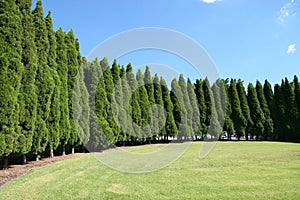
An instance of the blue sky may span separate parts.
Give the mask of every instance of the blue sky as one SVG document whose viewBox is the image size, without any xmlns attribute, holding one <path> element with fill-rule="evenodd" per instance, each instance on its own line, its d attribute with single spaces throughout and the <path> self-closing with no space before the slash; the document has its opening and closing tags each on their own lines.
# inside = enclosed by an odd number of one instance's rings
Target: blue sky
<svg viewBox="0 0 300 200">
<path fill-rule="evenodd" d="M 183 33 L 197 42 L 205 49 L 216 65 L 222 78 L 241 78 L 246 84 L 250 82 L 254 83 L 257 79 L 263 82 L 266 78 L 272 83 L 280 83 L 282 78 L 287 77 L 291 80 L 295 74 L 299 77 L 300 61 L 300 0 L 150 0 L 63 0 L 43 0 L 45 14 L 51 9 L 55 29 L 61 26 L 66 31 L 72 28 L 80 41 L 82 55 L 86 56 L 99 44 L 110 37 L 124 31 L 136 28 L 149 27 L 158 27 L 170 29 Z M 199 74 L 194 72 L 192 66 L 180 58 L 165 52 L 148 50 L 131 53 L 118 59 L 120 63 L 125 65 L 130 61 L 135 67 L 149 63 L 157 63 L 169 66 L 193 79 L 199 78 Z"/>
</svg>

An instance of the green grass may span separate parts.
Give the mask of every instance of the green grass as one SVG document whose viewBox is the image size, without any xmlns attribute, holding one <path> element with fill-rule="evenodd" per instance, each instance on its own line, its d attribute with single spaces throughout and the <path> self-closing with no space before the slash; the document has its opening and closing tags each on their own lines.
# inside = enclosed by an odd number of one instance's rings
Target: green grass
<svg viewBox="0 0 300 200">
<path fill-rule="evenodd" d="M 0 199 L 299 199 L 300 195 L 300 144 L 267 142 L 219 142 L 208 157 L 202 160 L 198 158 L 201 143 L 193 143 L 181 158 L 169 166 L 155 172 L 135 174 L 121 172 L 110 169 L 96 160 L 94 156 L 90 155 L 74 158 L 34 170 L 0 189 Z M 144 153 L 164 147 L 160 145 L 139 147 L 127 151 L 139 153 Z"/>
</svg>

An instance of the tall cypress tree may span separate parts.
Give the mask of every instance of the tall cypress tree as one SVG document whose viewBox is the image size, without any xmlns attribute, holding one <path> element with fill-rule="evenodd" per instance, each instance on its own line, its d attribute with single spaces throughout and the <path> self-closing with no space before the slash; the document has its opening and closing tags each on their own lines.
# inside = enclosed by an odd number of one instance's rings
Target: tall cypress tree
<svg viewBox="0 0 300 200">
<path fill-rule="evenodd" d="M 185 133 L 187 137 L 193 136 L 192 135 L 192 124 L 193 110 L 190 103 L 189 96 L 187 90 L 187 85 L 185 80 L 182 74 L 179 77 L 178 83 L 180 87 L 183 99 L 182 100 L 182 106 L 184 106 L 186 111 L 186 128 Z"/>
<path fill-rule="evenodd" d="M 47 126 L 47 121 L 50 113 L 51 99 L 55 85 L 54 81 L 52 76 L 51 69 L 48 64 L 49 42 L 48 37 L 48 33 L 43 13 L 42 3 L 41 0 L 38 0 L 36 6 L 35 10 L 33 10 L 33 17 L 35 26 L 35 43 L 37 48 L 38 58 L 38 67 L 36 79 L 36 83 L 38 96 L 37 118 L 33 140 L 33 152 L 36 156 L 36 160 L 40 159 L 39 158 L 39 154 L 44 151 L 48 144 L 49 134 L 49 129 Z"/>
<path fill-rule="evenodd" d="M 162 97 L 164 105 L 164 107 L 166 111 L 166 121 L 164 129 L 162 129 L 162 135 L 164 136 L 164 140 L 168 140 L 168 136 L 169 136 L 173 137 L 177 135 L 178 130 L 176 125 L 173 113 L 173 108 L 174 108 L 173 104 L 171 100 L 171 95 L 166 83 L 166 82 L 161 76 L 160 81 L 161 89 L 162 93 Z M 181 107 L 177 106 L 178 101 L 172 92 L 173 100 L 175 103 L 176 115 L 178 111 L 180 115 L 180 108 Z M 176 116 L 179 117 L 180 119 L 180 116 Z"/>
<path fill-rule="evenodd" d="M 248 96 L 247 96 L 249 108 L 250 108 L 250 115 L 253 122 L 252 134 L 256 135 L 256 140 L 258 140 L 262 135 L 264 131 L 264 127 L 263 122 L 264 124 L 265 118 L 263 112 L 260 106 L 256 91 L 253 85 L 250 83 L 248 86 Z"/>
<path fill-rule="evenodd" d="M 26 162 L 26 154 L 31 150 L 33 134 L 34 130 L 36 117 L 37 99 L 35 83 L 35 79 L 37 67 L 37 54 L 34 39 L 35 36 L 34 31 L 31 10 L 31 0 L 26 0 L 22 1 L 17 1 L 19 9 L 22 15 L 22 62 L 24 66 L 24 70 L 21 82 L 21 85 L 18 98 L 19 105 L 19 109 L 18 130 L 19 132 L 17 152 L 23 155 L 23 164 L 27 163 Z"/>
<path fill-rule="evenodd" d="M 22 31 L 20 11 L 14 1 L 0 0 L 0 10 L 1 16 L 0 25 L 1 29 L 0 36 L 0 47 L 1 45 L 0 54 L 0 83 L 1 81 L 0 91 L 0 155 L 3 155 L 4 168 L 7 168 L 7 158 L 10 153 L 15 150 L 15 143 L 18 137 L 15 129 L 18 124 L 19 112 L 18 99 L 18 95 L 24 67 L 21 61 L 22 57 L 21 35 Z"/>
<path fill-rule="evenodd" d="M 69 109 L 70 129 L 70 136 L 69 143 L 71 144 L 72 148 L 72 154 L 74 154 L 74 147 L 79 141 L 78 133 L 73 119 L 72 101 L 72 97 L 74 93 L 74 86 L 76 77 L 78 72 L 80 59 L 79 61 L 78 57 L 80 56 L 78 50 L 76 50 L 80 47 L 78 47 L 79 43 L 76 43 L 75 37 L 72 28 L 65 36 L 65 41 L 67 50 L 68 70 L 68 103 Z"/>
<path fill-rule="evenodd" d="M 57 51 L 56 49 L 57 59 L 56 58 L 57 66 L 57 71 L 60 78 L 61 83 L 60 102 L 60 109 L 61 113 L 60 118 L 60 140 L 62 151 L 62 155 L 65 155 L 65 146 L 68 142 L 70 138 L 70 128 L 71 130 L 70 123 L 69 105 L 68 84 L 68 58 L 67 53 L 66 38 L 66 33 L 60 28 L 56 31 Z"/>
<path fill-rule="evenodd" d="M 285 125 L 285 140 L 291 141 L 295 141 L 296 136 L 297 134 L 295 131 L 297 124 L 297 108 L 295 100 L 295 95 L 292 84 L 289 82 L 287 78 L 285 78 L 284 83 L 282 86 L 283 91 L 284 95 L 284 99 L 285 105 L 284 105 L 286 113 L 286 117 L 287 119 Z"/>
<path fill-rule="evenodd" d="M 297 76 L 295 74 L 294 78 L 293 83 L 294 81 L 294 87 L 295 99 L 295 103 L 297 111 L 296 122 L 295 132 L 297 133 L 299 134 L 297 134 L 295 139 L 299 141 L 300 137 L 300 86 L 299 81 Z"/>
<path fill-rule="evenodd" d="M 209 131 L 211 135 L 214 138 L 218 138 L 221 132 L 223 127 L 222 126 L 224 122 L 225 114 L 225 104 L 223 105 L 224 101 L 223 103 L 221 99 L 222 92 L 224 92 L 222 86 L 223 82 L 219 79 L 213 84 L 211 91 L 212 97 L 212 116 L 210 124 Z"/>
<path fill-rule="evenodd" d="M 243 115 L 246 120 L 246 129 L 241 131 L 245 131 L 240 135 L 245 135 L 245 139 L 248 140 L 248 134 L 250 130 L 251 132 L 251 127 L 253 126 L 253 122 L 250 115 L 250 111 L 247 100 L 246 91 L 244 87 L 243 82 L 240 78 L 237 82 L 236 87 L 238 93 L 238 97 L 240 101 L 240 107 Z"/>
<path fill-rule="evenodd" d="M 227 94 L 226 97 L 227 98 L 226 103 L 226 113 L 224 125 L 223 129 L 227 132 L 227 137 L 229 134 L 229 136 L 233 134 L 234 132 L 234 126 L 233 122 L 231 118 L 232 112 L 231 103 L 229 95 L 229 84 L 228 86 L 229 79 L 225 79 L 227 80 L 224 80 L 225 89 Z"/>
<path fill-rule="evenodd" d="M 206 129 L 203 130 L 204 134 L 204 137 L 206 137 L 207 132 L 210 125 L 210 123 L 212 115 L 212 102 L 210 88 L 210 83 L 208 79 L 209 78 L 205 78 L 202 85 L 203 92 L 204 96 L 205 108 L 205 125 Z"/>
<path fill-rule="evenodd" d="M 203 87 L 203 81 L 199 79 L 197 79 L 195 85 L 195 93 L 197 97 L 197 99 L 200 115 L 200 121 L 199 132 L 201 136 L 201 139 L 203 139 L 204 135 L 207 131 L 206 118 L 206 107 L 204 94 Z"/>
<path fill-rule="evenodd" d="M 236 86 L 236 80 L 231 79 L 230 84 L 228 91 L 228 95 L 230 100 L 231 108 L 232 112 L 230 117 L 233 122 L 236 133 L 238 138 L 242 137 L 245 131 L 246 124 L 246 120 L 242 112 L 240 105 L 241 105 L 240 102 Z"/>
<path fill-rule="evenodd" d="M 192 120 L 192 125 L 193 135 L 195 135 L 199 133 L 200 127 L 200 114 L 197 99 L 195 92 L 195 89 L 190 79 L 188 77 L 187 84 L 187 90 L 190 103 L 191 107 L 193 111 Z M 197 139 L 196 137 L 195 139 Z"/>
<path fill-rule="evenodd" d="M 272 136 L 273 130 L 273 120 L 272 120 L 270 111 L 264 95 L 263 89 L 261 83 L 258 81 L 257 80 L 256 87 L 257 97 L 259 101 L 261 109 L 262 109 L 265 119 L 263 124 L 264 126 L 264 131 L 263 136 L 264 140 L 266 140 L 268 139 L 271 134 Z"/>
<path fill-rule="evenodd" d="M 263 91 L 266 101 L 270 114 L 270 117 L 273 123 L 273 131 L 270 132 L 271 136 L 270 134 L 270 139 L 274 140 L 275 139 L 274 128 L 275 130 L 274 123 L 274 115 L 275 111 L 273 110 L 275 110 L 274 103 L 274 96 L 271 84 L 266 80 L 265 80 L 263 88 Z"/>
<path fill-rule="evenodd" d="M 283 140 L 284 138 L 285 133 L 285 129 L 284 125 L 286 122 L 287 121 L 285 113 L 284 100 L 284 95 L 280 85 L 279 84 L 275 84 L 274 89 L 274 108 L 277 108 L 275 109 L 274 110 L 274 115 L 273 117 L 274 125 L 275 139 L 278 140 Z"/>
<path fill-rule="evenodd" d="M 49 116 L 47 120 L 47 126 L 49 130 L 49 139 L 48 137 L 50 152 L 51 159 L 54 155 L 54 149 L 55 149 L 59 146 L 60 142 L 60 108 L 60 97 L 61 83 L 60 78 L 57 71 L 56 56 L 56 42 L 55 31 L 53 30 L 53 26 L 52 21 L 51 12 L 49 12 L 45 19 L 47 29 L 48 33 L 49 46 L 48 57 L 48 62 L 47 62 L 50 69 L 50 72 L 53 78 L 55 86 L 51 99 L 50 111 Z"/>
<path fill-rule="evenodd" d="M 163 130 L 166 123 L 166 118 L 165 113 L 166 115 L 166 109 L 164 108 L 164 104 L 162 92 L 162 86 L 161 86 L 159 78 L 157 74 L 155 74 L 153 81 L 154 93 L 154 97 L 156 106 L 152 107 L 152 113 L 154 109 L 155 111 L 151 114 L 156 118 L 152 120 L 151 124 L 153 124 L 151 129 L 152 133 L 152 136 L 154 136 L 154 139 L 160 132 L 161 140 L 164 133 L 164 131 Z"/>
</svg>

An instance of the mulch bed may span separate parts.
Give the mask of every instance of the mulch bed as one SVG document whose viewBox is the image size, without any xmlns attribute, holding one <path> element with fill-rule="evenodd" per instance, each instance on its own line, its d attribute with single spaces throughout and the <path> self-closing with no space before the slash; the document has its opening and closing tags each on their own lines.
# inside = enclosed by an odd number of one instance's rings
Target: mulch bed
<svg viewBox="0 0 300 200">
<path fill-rule="evenodd" d="M 20 176 L 21 176 L 34 169 L 40 167 L 56 162 L 79 156 L 84 155 L 86 154 L 84 153 L 77 153 L 75 154 L 70 154 L 63 156 L 56 156 L 53 158 L 44 158 L 39 161 L 30 161 L 25 165 L 10 165 L 8 169 L 6 170 L 0 170 L 0 187 L 1 187 L 15 179 Z"/>
</svg>

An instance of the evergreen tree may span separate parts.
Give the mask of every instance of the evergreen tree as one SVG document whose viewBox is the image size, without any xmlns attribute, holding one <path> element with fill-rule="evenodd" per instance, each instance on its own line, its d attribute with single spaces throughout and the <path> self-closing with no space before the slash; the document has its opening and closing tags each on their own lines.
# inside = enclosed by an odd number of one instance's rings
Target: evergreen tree
<svg viewBox="0 0 300 200">
<path fill-rule="evenodd" d="M 62 149 L 62 155 L 65 155 L 65 145 L 67 145 L 69 141 L 70 137 L 71 126 L 70 123 L 69 102 L 68 79 L 68 58 L 67 51 L 66 38 L 66 34 L 60 27 L 56 32 L 56 36 L 57 48 L 56 52 L 57 56 L 56 63 L 57 61 L 57 71 L 60 78 L 61 83 L 60 100 L 60 109 L 61 113 L 60 118 L 60 141 Z"/>
<path fill-rule="evenodd" d="M 118 84 L 121 76 L 120 73 L 120 67 L 117 63 L 116 59 L 114 59 L 113 64 L 111 70 L 111 72 L 113 80 L 114 85 Z"/>
<path fill-rule="evenodd" d="M 247 96 L 249 108 L 250 108 L 250 115 L 253 122 L 252 134 L 255 135 L 256 135 L 256 140 L 258 140 L 262 135 L 264 131 L 264 126 L 263 126 L 265 119 L 263 112 L 260 106 L 256 91 L 253 85 L 250 83 L 248 86 L 248 96 Z"/>
<path fill-rule="evenodd" d="M 268 139 L 271 134 L 272 136 L 273 128 L 273 120 L 272 120 L 270 111 L 264 95 L 263 89 L 261 83 L 258 81 L 257 80 L 256 87 L 256 91 L 258 100 L 260 104 L 260 106 L 263 112 L 265 119 L 263 124 L 264 126 L 264 131 L 263 136 L 264 140 L 266 140 Z"/>
<path fill-rule="evenodd" d="M 284 140 L 285 130 L 286 132 L 284 123 L 285 124 L 287 119 L 286 119 L 284 103 L 284 95 L 282 91 L 281 87 L 279 84 L 275 84 L 274 89 L 274 108 L 277 108 L 275 109 L 274 110 L 274 115 L 273 117 L 274 125 L 275 139 L 278 140 Z"/>
<path fill-rule="evenodd" d="M 212 116 L 209 129 L 209 133 L 214 137 L 211 139 L 218 138 L 219 138 L 219 136 L 222 131 L 223 126 L 225 118 L 225 111 L 226 113 L 225 107 L 226 105 L 223 99 L 223 97 L 221 97 L 224 92 L 223 82 L 219 79 L 213 84 L 211 91 L 212 99 Z"/>
<path fill-rule="evenodd" d="M 198 134 L 200 129 L 200 114 L 198 104 L 197 98 L 195 93 L 195 89 L 190 79 L 188 77 L 187 84 L 187 90 L 189 98 L 190 103 L 193 111 L 192 120 L 192 125 L 193 135 L 198 136 L 195 134 Z M 196 137 L 195 139 L 197 139 Z"/>
<path fill-rule="evenodd" d="M 241 105 L 238 94 L 236 86 L 236 80 L 231 79 L 230 84 L 228 91 L 228 95 L 230 100 L 231 110 L 231 115 L 230 117 L 234 125 L 234 128 L 238 138 L 242 137 L 245 131 L 246 125 L 246 120 L 242 112 L 240 105 Z"/>
<path fill-rule="evenodd" d="M 16 146 L 14 144 L 18 138 L 15 128 L 18 124 L 19 112 L 18 95 L 24 67 L 21 61 L 22 57 L 21 35 L 22 31 L 20 12 L 14 0 L 12 1 L 0 0 L 0 10 L 1 16 L 0 25 L 1 29 L 0 34 L 0 69 L 0 109 L 0 156 L 3 155 L 3 167 L 7 168 L 8 155 L 15 150 Z"/>
<path fill-rule="evenodd" d="M 227 80 L 224 80 L 225 89 L 227 94 L 226 97 L 227 98 L 226 101 L 226 113 L 224 125 L 223 129 L 227 132 L 227 136 L 231 136 L 234 132 L 234 125 L 232 119 L 230 118 L 232 114 L 231 102 L 229 98 L 229 84 L 228 86 L 229 79 L 225 79 Z"/>
<path fill-rule="evenodd" d="M 282 86 L 283 91 L 285 100 L 284 98 L 285 105 L 284 105 L 286 113 L 286 119 L 287 119 L 285 123 L 285 140 L 290 141 L 295 141 L 296 136 L 297 138 L 297 134 L 295 131 L 297 124 L 297 108 L 295 100 L 295 93 L 292 85 L 288 80 L 286 77 L 284 83 Z"/>
<path fill-rule="evenodd" d="M 171 100 L 170 92 L 168 88 L 165 80 L 161 77 L 160 80 L 161 89 L 162 93 L 162 97 L 164 105 L 164 107 L 166 111 L 166 121 L 165 126 L 162 130 L 162 135 L 164 136 L 164 140 L 168 140 L 168 136 L 169 136 L 173 137 L 177 135 L 178 130 L 176 125 L 173 113 L 173 109 L 173 104 Z M 176 98 L 176 96 L 173 96 L 173 101 L 175 102 L 175 106 L 177 110 L 174 113 L 177 112 L 180 114 L 180 108 L 178 105 L 178 101 Z M 180 118 L 180 115 L 179 116 L 176 117 Z M 174 95 L 173 92 L 172 95 Z"/>
<path fill-rule="evenodd" d="M 250 115 L 250 111 L 247 100 L 246 91 L 244 87 L 243 82 L 240 78 L 237 82 L 236 87 L 238 95 L 238 97 L 240 101 L 240 107 L 243 115 L 246 120 L 246 127 L 245 132 L 240 135 L 245 135 L 245 139 L 248 140 L 248 134 L 251 130 L 252 125 L 253 127 L 253 122 Z M 243 129 L 242 131 L 244 131 Z"/>
<path fill-rule="evenodd" d="M 269 112 L 270 112 L 270 117 L 272 121 L 273 125 L 273 129 L 274 130 L 270 131 L 270 137 L 273 141 L 275 139 L 274 128 L 274 115 L 275 111 L 273 110 L 275 110 L 274 103 L 274 95 L 273 93 L 271 84 L 266 80 L 265 81 L 263 88 L 263 92 L 265 97 Z"/>
<path fill-rule="evenodd" d="M 295 99 L 295 103 L 297 111 L 296 122 L 295 132 L 298 133 L 296 136 L 295 140 L 298 141 L 299 141 L 300 137 L 300 85 L 298 79 L 298 78 L 295 74 L 294 78 L 293 83 L 294 81 L 294 87 Z"/>
<path fill-rule="evenodd" d="M 204 94 L 203 87 L 203 81 L 199 79 L 197 79 L 195 85 L 195 93 L 197 97 L 197 99 L 200 115 L 200 121 L 199 130 L 198 130 L 200 134 L 202 139 L 203 139 L 204 135 L 207 131 L 206 118 L 206 112 L 207 108 L 206 107 Z"/>
<path fill-rule="evenodd" d="M 37 50 L 38 56 L 38 68 L 35 83 L 37 87 L 38 100 L 37 113 L 37 118 L 36 123 L 33 140 L 33 152 L 36 156 L 36 160 L 39 160 L 40 155 L 39 154 L 43 152 L 47 146 L 49 141 L 49 127 L 47 127 L 47 121 L 50 113 L 51 99 L 55 85 L 52 75 L 52 70 L 48 64 L 48 56 L 50 44 L 49 45 L 48 32 L 47 28 L 43 14 L 43 10 L 41 0 L 38 0 L 36 6 L 35 10 L 33 10 L 33 19 L 35 26 L 35 42 Z"/>
<path fill-rule="evenodd" d="M 191 106 L 187 89 L 187 85 L 185 80 L 182 74 L 179 77 L 178 83 L 180 87 L 183 99 L 182 100 L 182 106 L 184 106 L 186 111 L 186 126 L 185 133 L 187 137 L 191 137 L 193 134 L 192 129 L 193 121 L 192 121 L 194 113 L 193 115 L 193 111 L 194 112 Z"/>
<path fill-rule="evenodd" d="M 186 136 L 189 136 L 190 132 L 190 128 L 188 125 L 187 112 L 185 107 L 183 95 L 180 87 L 179 84 L 176 79 L 173 79 L 171 83 L 171 98 L 174 108 L 173 106 L 173 111 L 174 119 L 176 123 L 178 130 L 178 134 L 177 138 L 180 142 L 182 139 L 186 139 Z"/>
<path fill-rule="evenodd" d="M 205 109 L 205 125 L 206 129 L 203 130 L 204 136 L 205 138 L 207 133 L 207 132 L 210 125 L 212 114 L 212 102 L 210 88 L 210 84 L 208 78 L 205 78 L 202 84 L 203 93 L 204 95 Z"/>
<path fill-rule="evenodd" d="M 18 139 L 17 152 L 23 155 L 23 164 L 27 163 L 26 162 L 26 154 L 31 150 L 33 134 L 35 127 L 37 100 L 36 90 L 35 83 L 35 79 L 37 67 L 37 54 L 35 45 L 34 40 L 35 35 L 33 25 L 31 10 L 31 0 L 26 0 L 22 1 L 17 1 L 20 11 L 22 15 L 22 62 L 24 66 L 24 70 L 21 82 L 20 92 L 18 97 L 19 107 L 19 114 L 18 125 L 19 135 Z"/>
<path fill-rule="evenodd" d="M 72 148 L 72 154 L 74 154 L 74 147 L 78 142 L 79 144 L 79 139 L 77 129 L 74 122 L 73 118 L 72 101 L 72 97 L 74 93 L 74 86 L 79 67 L 79 61 L 78 57 L 80 56 L 78 50 L 77 51 L 79 43 L 76 43 L 75 37 L 72 29 L 65 36 L 65 41 L 67 50 L 68 70 L 68 105 L 69 109 L 70 129 L 70 134 L 69 143 L 71 144 Z"/>
<path fill-rule="evenodd" d="M 84 70 L 87 66 L 87 62 L 84 58 L 81 65 L 81 66 L 78 71 L 75 81 L 74 91 L 72 101 L 73 114 L 73 118 L 80 140 L 83 145 L 87 145 L 90 137 L 90 123 L 89 121 L 90 117 L 89 96 L 84 80 L 85 77 Z M 83 150 L 84 152 L 84 147 Z"/>
<path fill-rule="evenodd" d="M 60 142 L 60 108 L 60 97 L 61 83 L 60 78 L 57 71 L 56 56 L 56 39 L 55 32 L 53 29 L 53 25 L 52 21 L 51 12 L 50 11 L 45 19 L 45 20 L 48 33 L 49 47 L 47 62 L 50 69 L 51 76 L 53 77 L 55 87 L 51 98 L 50 112 L 47 121 L 47 125 L 49 132 L 48 139 L 50 150 L 50 158 L 54 157 L 54 149 L 55 149 L 59 146 Z"/>
</svg>

